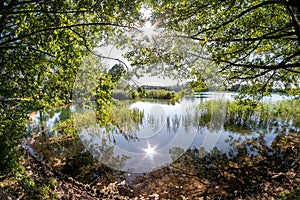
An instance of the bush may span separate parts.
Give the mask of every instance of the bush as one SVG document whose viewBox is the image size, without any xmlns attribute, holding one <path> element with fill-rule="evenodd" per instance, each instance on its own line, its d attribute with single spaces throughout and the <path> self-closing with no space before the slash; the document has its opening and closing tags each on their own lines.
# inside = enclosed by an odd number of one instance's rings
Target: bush
<svg viewBox="0 0 300 200">
<path fill-rule="evenodd" d="M 17 167 L 20 154 L 21 153 L 17 150 L 17 146 L 21 144 L 22 140 L 27 134 L 26 127 L 27 129 L 27 121 L 28 117 L 27 116 L 25 107 L 19 103 L 13 102 L 9 102 L 3 101 L 5 102 L 0 102 L 0 123 L 1 121 L 0 129 L 0 173 L 2 174 L 9 173 Z"/>
</svg>

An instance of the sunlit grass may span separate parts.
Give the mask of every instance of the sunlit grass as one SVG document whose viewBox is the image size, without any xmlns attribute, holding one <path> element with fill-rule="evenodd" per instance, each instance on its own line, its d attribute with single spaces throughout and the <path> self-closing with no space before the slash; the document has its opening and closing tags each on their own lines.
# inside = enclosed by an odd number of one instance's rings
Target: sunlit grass
<svg viewBox="0 0 300 200">
<path fill-rule="evenodd" d="M 233 124 L 242 126 L 247 127 L 259 126 L 276 125 L 287 125 L 291 126 L 300 127 L 300 102 L 299 98 L 294 100 L 285 100 L 277 102 L 258 103 L 254 101 L 235 101 L 233 102 L 217 100 L 215 102 L 214 100 L 203 102 L 197 107 L 201 114 L 199 120 L 199 124 L 206 124 L 211 122 L 213 115 L 217 115 L 216 112 L 222 111 L 219 116 L 223 111 L 225 115 L 224 122 L 226 124 Z"/>
</svg>

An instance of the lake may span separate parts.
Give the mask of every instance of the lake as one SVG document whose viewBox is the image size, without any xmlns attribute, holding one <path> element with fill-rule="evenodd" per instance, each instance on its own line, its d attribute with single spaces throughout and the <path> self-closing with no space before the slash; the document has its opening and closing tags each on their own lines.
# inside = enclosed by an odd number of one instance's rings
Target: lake
<svg viewBox="0 0 300 200">
<path fill-rule="evenodd" d="M 56 166 L 62 171 L 84 182 L 89 183 L 100 181 L 108 183 L 113 180 L 126 180 L 133 183 L 137 181 L 137 174 L 142 174 L 172 166 L 174 162 L 182 157 L 186 158 L 189 152 L 197 150 L 196 161 L 216 152 L 230 159 L 240 154 L 240 144 L 250 144 L 245 147 L 245 154 L 255 156 L 259 154 L 259 149 L 253 147 L 252 141 L 263 143 L 267 148 L 271 148 L 274 140 L 281 133 L 287 134 L 291 131 L 299 131 L 299 129 L 292 127 L 273 126 L 249 128 L 224 126 L 226 111 L 225 106 L 220 106 L 211 115 L 208 123 L 203 125 L 199 122 L 201 111 L 198 106 L 209 100 L 232 101 L 236 95 L 235 93 L 226 93 L 209 92 L 191 97 L 185 97 L 180 102 L 173 104 L 163 101 L 136 101 L 123 104 L 130 110 L 137 109 L 143 114 L 135 125 L 131 127 L 132 119 L 124 119 L 126 123 L 121 126 L 111 126 L 107 129 L 98 126 L 93 110 L 82 110 L 75 106 L 71 106 L 45 112 L 35 112 L 32 123 L 27 126 L 30 136 L 24 145 L 33 153 L 37 154 L 40 158 L 48 161 L 51 165 Z M 289 98 L 275 94 L 264 99 L 265 102 L 275 102 Z M 62 140 L 56 140 L 63 132 L 72 131 L 79 133 L 77 138 L 67 136 Z M 116 110 L 116 114 L 122 118 L 122 111 Z"/>
</svg>

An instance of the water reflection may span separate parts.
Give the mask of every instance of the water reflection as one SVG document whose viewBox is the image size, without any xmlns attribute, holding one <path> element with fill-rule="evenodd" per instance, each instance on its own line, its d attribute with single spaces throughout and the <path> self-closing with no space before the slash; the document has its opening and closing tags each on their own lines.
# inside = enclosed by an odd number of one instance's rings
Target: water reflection
<svg viewBox="0 0 300 200">
<path fill-rule="evenodd" d="M 140 180 L 133 181 L 133 188 L 143 193 L 142 187 L 147 193 L 156 189 L 162 198 L 166 198 L 179 197 L 189 191 L 189 198 L 204 197 L 210 196 L 213 199 L 233 199 L 237 198 L 242 199 L 257 199 L 262 197 L 257 195 L 264 194 L 264 191 L 274 191 L 265 198 L 275 197 L 280 193 L 280 189 L 275 191 L 274 188 L 287 184 L 287 187 L 294 187 L 289 184 L 292 182 L 290 178 L 287 174 L 291 173 L 291 176 L 295 177 L 294 170 L 298 169 L 300 162 L 299 158 L 300 142 L 296 132 L 291 132 L 287 134 L 278 132 L 270 146 L 268 145 L 265 137 L 259 136 L 256 138 L 250 138 L 242 141 L 231 138 L 228 142 L 235 149 L 230 149 L 226 154 L 215 147 L 209 152 L 202 148 L 189 148 L 178 160 L 176 155 L 181 153 L 183 150 L 179 148 L 175 148 L 169 153 L 176 158 L 173 163 L 165 168 L 144 176 L 142 179 L 150 181 L 144 182 L 138 186 L 134 186 L 137 183 L 141 183 Z M 158 189 L 150 185 L 151 177 L 156 177 L 155 181 L 162 186 Z M 172 194 L 165 193 L 166 190 L 173 190 Z M 285 173 L 286 175 L 279 177 L 274 175 Z M 168 180 L 164 180 L 166 173 L 169 178 Z M 181 185 L 181 189 L 176 186 Z"/>
<path fill-rule="evenodd" d="M 102 128 L 96 125 L 92 127 L 90 122 L 94 119 L 93 113 L 72 108 L 74 114 L 69 110 L 58 110 L 54 112 L 38 114 L 31 128 L 36 133 L 42 130 L 46 132 L 36 139 L 32 146 L 37 153 L 46 159 L 52 164 L 61 168 L 63 172 L 88 182 L 100 181 L 99 176 L 109 172 L 110 176 L 115 177 L 116 170 L 129 171 L 132 177 L 132 173 L 148 172 L 154 169 L 157 169 L 150 174 L 154 177 L 161 177 L 160 183 L 165 184 L 163 178 L 169 181 L 169 186 L 174 184 L 174 191 L 179 192 L 175 195 L 181 195 L 181 191 L 175 187 L 181 184 L 193 191 L 198 195 L 202 195 L 205 191 L 211 194 L 213 186 L 220 185 L 220 182 L 227 184 L 228 188 L 221 189 L 228 194 L 234 192 L 234 187 L 229 185 L 232 180 L 240 187 L 244 187 L 256 178 L 261 179 L 265 175 L 268 162 L 275 161 L 269 166 L 276 167 L 275 163 L 285 162 L 284 158 L 289 150 L 276 146 L 278 141 L 282 143 L 285 138 L 293 133 L 290 127 L 275 126 L 261 127 L 241 127 L 234 124 L 222 124 L 224 117 L 224 107 L 217 107 L 210 119 L 211 124 L 203 124 L 199 120 L 203 114 L 201 110 L 196 109 L 197 105 L 209 100 L 201 98 L 184 98 L 181 102 L 174 105 L 161 102 L 135 102 L 130 105 L 129 109 L 138 109 L 143 112 L 143 117 L 133 129 L 126 129 L 126 126 L 122 127 L 127 133 L 120 131 L 118 127 L 112 126 L 109 134 Z M 79 137 L 56 141 L 55 138 L 64 132 L 56 127 L 64 118 L 65 121 L 78 113 L 76 124 L 81 123 L 80 129 L 78 129 Z M 155 190 L 145 184 L 152 179 L 147 175 L 144 185 L 138 178 L 132 181 L 140 184 L 137 186 L 131 185 L 142 192 L 142 185 L 149 193 Z M 245 172 L 249 181 L 241 177 Z M 293 151 L 290 156 L 296 156 Z M 42 125 L 37 129 L 38 123 Z M 103 164 L 110 167 L 106 169 Z M 165 198 L 171 198 L 167 194 Z M 294 141 L 299 142 L 299 138 Z M 162 166 L 166 167 L 158 170 Z M 116 179 L 110 177 L 109 180 Z"/>
<path fill-rule="evenodd" d="M 31 123 L 28 124 L 27 129 L 27 130 L 32 136 L 40 132 L 41 132 L 48 137 L 54 136 L 57 137 L 58 135 L 58 131 L 55 126 L 59 123 L 69 119 L 72 115 L 72 109 L 74 109 L 73 106 L 68 106 L 62 108 L 50 110 L 52 109 L 50 109 L 42 111 L 38 111 L 30 114 L 30 117 Z"/>
<path fill-rule="evenodd" d="M 126 125 L 126 123 L 122 125 L 122 132 L 118 126 L 111 126 L 108 131 L 96 124 L 95 114 L 89 110 L 82 110 L 72 107 L 40 114 L 31 125 L 31 129 L 39 122 L 44 124 L 45 133 L 43 142 L 45 142 L 47 137 L 54 136 L 58 136 L 59 132 L 55 127 L 59 122 L 70 118 L 73 109 L 76 127 L 80 138 L 83 144 L 93 157 L 108 166 L 116 170 L 136 172 L 145 172 L 162 167 L 172 162 L 176 156 L 168 154 L 175 148 L 182 148 L 183 152 L 190 148 L 202 148 L 207 152 L 211 152 L 215 147 L 220 151 L 227 154 L 232 150 L 236 151 L 235 145 L 245 140 L 258 137 L 258 133 L 243 129 L 244 134 L 240 134 L 242 129 L 230 130 L 230 127 L 224 127 L 225 114 L 226 110 L 222 105 L 215 107 L 211 114 L 209 124 L 202 124 L 199 120 L 202 114 L 202 110 L 197 109 L 198 104 L 208 100 L 208 98 L 184 98 L 181 102 L 174 105 L 169 104 L 166 102 L 135 102 L 130 105 L 128 109 L 138 109 L 143 113 L 143 117 L 137 122 L 137 126 Z M 263 132 L 263 134 L 270 144 L 276 133 L 271 131 Z M 225 98 L 223 94 L 209 93 L 206 95 L 218 99 Z M 132 123 L 131 119 L 123 119 L 124 122 Z M 240 140 L 235 143 L 228 143 L 233 140 Z"/>
</svg>

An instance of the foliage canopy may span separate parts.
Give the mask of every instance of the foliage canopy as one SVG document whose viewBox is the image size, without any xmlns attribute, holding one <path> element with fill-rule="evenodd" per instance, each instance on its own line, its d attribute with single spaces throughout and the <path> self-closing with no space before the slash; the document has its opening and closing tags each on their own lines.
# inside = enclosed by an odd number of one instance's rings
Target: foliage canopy
<svg viewBox="0 0 300 200">
<path fill-rule="evenodd" d="M 1 67 L 0 80 L 0 95 L 9 98 L 29 98 L 50 101 L 58 97 L 66 102 L 70 98 L 69 94 L 72 89 L 78 67 L 82 64 L 84 56 L 102 41 L 124 28 L 131 28 L 139 18 L 140 1 L 87 1 L 83 0 L 73 1 L 68 1 L 34 0 L 32 1 L 1 1 L 0 10 L 0 63 Z"/>
<path fill-rule="evenodd" d="M 209 0 L 201 1 L 196 0 L 182 1 L 151 1 L 153 13 L 152 19 L 154 23 L 159 21 L 160 26 L 177 32 L 177 37 L 183 38 L 194 41 L 199 47 L 202 46 L 206 49 L 202 54 L 198 54 L 198 58 L 203 58 L 217 64 L 217 71 L 227 78 L 228 81 L 234 84 L 243 83 L 258 86 L 255 90 L 266 91 L 272 87 L 283 88 L 295 93 L 295 88 L 299 88 L 300 60 L 300 5 L 299 1 L 293 0 L 268 0 L 264 1 L 258 0 L 236 1 L 213 1 Z"/>
<path fill-rule="evenodd" d="M 249 0 L 245 1 L 181 0 L 150 1 L 108 0 L 101 1 L 93 0 L 30 0 L 26 1 L 14 0 L 1 0 L 0 5 L 0 114 L 1 125 L 0 130 L 1 144 L 1 155 L 9 155 L 4 157 L 3 162 L 9 161 L 15 147 L 19 144 L 26 132 L 26 115 L 32 107 L 19 101 L 33 100 L 43 105 L 58 101 L 68 103 L 72 97 L 72 89 L 77 75 L 78 69 L 95 47 L 106 42 L 112 37 L 126 32 L 142 23 L 140 11 L 143 4 L 149 4 L 152 11 L 151 20 L 161 28 L 159 33 L 160 40 L 153 38 L 148 38 L 147 43 L 135 40 L 127 41 L 132 47 L 126 56 L 131 59 L 133 65 L 138 69 L 142 66 L 152 62 L 152 66 L 165 61 L 166 65 L 156 66 L 158 75 L 162 70 L 167 73 L 175 71 L 184 74 L 188 79 L 190 75 L 197 75 L 196 85 L 205 86 L 206 73 L 211 77 L 217 71 L 222 75 L 222 79 L 232 84 L 243 83 L 256 87 L 247 90 L 257 95 L 261 91 L 268 93 L 273 87 L 282 87 L 292 93 L 299 92 L 300 56 L 300 3 L 296 0 Z M 109 89 L 99 91 L 99 105 L 108 104 L 111 97 L 111 90 L 123 69 L 118 66 L 110 72 L 116 74 L 116 79 L 104 77 L 98 81 L 100 85 Z"/>
</svg>

